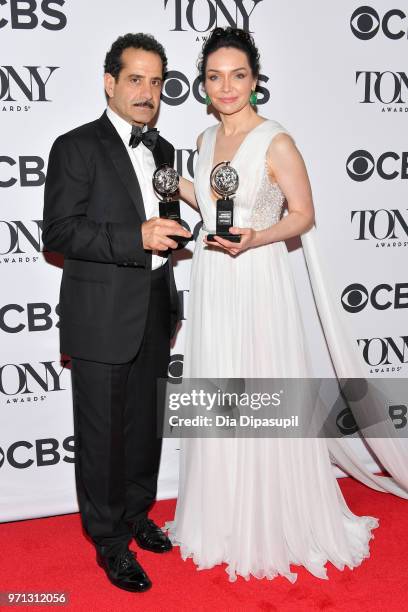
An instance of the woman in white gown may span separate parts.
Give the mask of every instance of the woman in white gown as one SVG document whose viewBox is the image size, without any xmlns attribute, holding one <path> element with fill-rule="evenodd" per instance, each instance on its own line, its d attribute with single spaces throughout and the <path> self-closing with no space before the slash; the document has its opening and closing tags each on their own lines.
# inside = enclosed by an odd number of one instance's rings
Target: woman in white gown
<svg viewBox="0 0 408 612">
<path fill-rule="evenodd" d="M 315 221 L 309 182 L 303 161 L 292 139 L 279 123 L 259 117 L 253 107 L 260 58 L 251 36 L 241 30 L 216 28 L 204 45 L 200 70 L 207 97 L 221 117 L 221 123 L 207 129 L 198 139 L 199 154 L 193 186 L 183 179 L 181 183 L 181 196 L 193 205 L 198 204 L 203 220 L 203 227 L 198 237 L 192 263 L 183 378 L 240 378 L 308 377 L 312 375 L 297 298 L 285 241 L 306 231 Z M 325 563 L 329 561 L 340 569 L 358 566 L 369 553 L 369 541 L 379 521 L 372 517 L 354 515 L 347 506 L 333 473 L 326 440 L 321 438 L 186 438 L 182 440 L 179 494 L 174 522 L 167 525 L 172 542 L 180 546 L 183 558 L 192 557 L 200 570 L 224 562 L 231 581 L 237 576 L 267 578 L 283 575 L 293 583 L 297 576 L 289 564 L 302 565 L 318 578 L 327 578 Z M 235 197 L 233 232 L 241 234 L 241 243 L 236 243 L 216 238 L 216 246 L 207 242 L 206 235 L 215 229 L 216 196 L 210 189 L 210 174 L 213 166 L 228 159 L 239 174 L 239 188 Z M 286 198 L 289 213 L 281 218 L 282 207 Z"/>
</svg>

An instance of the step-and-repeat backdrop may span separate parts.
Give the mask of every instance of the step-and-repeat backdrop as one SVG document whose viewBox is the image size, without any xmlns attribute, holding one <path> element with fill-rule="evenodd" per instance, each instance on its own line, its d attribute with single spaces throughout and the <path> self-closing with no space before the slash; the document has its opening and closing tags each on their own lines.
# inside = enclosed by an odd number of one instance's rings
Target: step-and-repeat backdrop
<svg viewBox="0 0 408 612">
<path fill-rule="evenodd" d="M 367 376 L 405 376 L 408 359 L 406 317 L 408 285 L 405 262 L 408 243 L 407 183 L 408 155 L 406 139 L 408 116 L 408 4 L 397 1 L 371 1 L 369 7 L 352 0 L 323 1 L 237 0 L 132 0 L 81 2 L 74 0 L 5 0 L 0 3 L 0 259 L 1 288 L 0 309 L 0 521 L 77 511 L 74 477 L 75 444 L 73 434 L 69 360 L 61 360 L 58 344 L 58 296 L 63 258 L 44 251 L 41 238 L 43 190 L 49 150 L 56 136 L 97 117 L 104 111 L 103 60 L 111 44 L 121 33 L 142 31 L 151 33 L 163 43 L 169 56 L 169 72 L 163 91 L 158 128 L 175 145 L 177 169 L 187 177 L 194 177 L 196 135 L 216 120 L 208 114 L 198 82 L 196 63 L 203 41 L 214 26 L 234 25 L 252 32 L 261 51 L 262 67 L 259 83 L 259 114 L 280 121 L 292 133 L 306 161 L 314 191 L 318 244 L 330 274 L 335 300 Z M 299 241 L 291 241 L 289 247 L 307 335 L 318 376 L 332 376 L 331 364 L 318 319 Z M 177 442 L 165 440 L 158 496 L 163 498 L 177 495 Z M 185 321 L 188 317 L 190 250 L 177 252 L 176 278 Z M 169 374 L 175 381 L 182 376 L 184 331 L 183 325 L 173 346 Z M 362 459 L 373 471 L 378 468 L 359 440 L 353 440 Z M 199 223 L 199 217 L 186 206 L 182 214 L 192 229 Z"/>
</svg>

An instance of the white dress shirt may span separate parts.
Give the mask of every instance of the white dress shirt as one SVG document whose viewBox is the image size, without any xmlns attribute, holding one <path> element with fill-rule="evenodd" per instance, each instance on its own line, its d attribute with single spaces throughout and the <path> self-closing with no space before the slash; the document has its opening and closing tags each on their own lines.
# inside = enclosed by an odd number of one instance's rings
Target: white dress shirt
<svg viewBox="0 0 408 612">
<path fill-rule="evenodd" d="M 152 179 L 156 166 L 152 152 L 141 142 L 137 147 L 133 148 L 129 146 L 129 141 L 132 129 L 132 125 L 126 121 L 116 113 L 108 106 L 107 111 L 107 116 L 117 131 L 125 146 L 130 158 L 140 186 L 147 220 L 153 217 L 159 217 L 159 210 L 158 199 L 153 189 Z M 157 251 L 152 251 L 152 269 L 156 269 L 163 265 L 167 262 L 167 258 L 160 256 Z M 145 124 L 143 131 L 148 128 Z"/>
</svg>

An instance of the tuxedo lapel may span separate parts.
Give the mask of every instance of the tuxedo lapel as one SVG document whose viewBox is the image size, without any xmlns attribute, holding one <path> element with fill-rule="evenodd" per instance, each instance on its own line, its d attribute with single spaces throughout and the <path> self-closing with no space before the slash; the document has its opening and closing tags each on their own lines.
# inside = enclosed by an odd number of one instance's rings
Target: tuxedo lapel
<svg viewBox="0 0 408 612">
<path fill-rule="evenodd" d="M 146 220 L 146 216 L 142 194 L 138 180 L 128 153 L 120 137 L 115 128 L 109 120 L 105 111 L 99 120 L 98 125 L 99 136 L 106 150 L 114 165 L 121 180 L 125 186 L 136 208 L 142 222 Z"/>
</svg>

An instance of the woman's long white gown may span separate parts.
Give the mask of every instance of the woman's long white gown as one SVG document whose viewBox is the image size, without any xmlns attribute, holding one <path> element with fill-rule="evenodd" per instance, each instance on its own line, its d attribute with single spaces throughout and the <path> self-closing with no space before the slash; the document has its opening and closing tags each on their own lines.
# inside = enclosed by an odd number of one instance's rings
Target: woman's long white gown
<svg viewBox="0 0 408 612">
<path fill-rule="evenodd" d="M 181 444 L 180 484 L 175 519 L 167 525 L 172 542 L 179 545 L 183 558 L 192 557 L 200 570 L 225 562 L 230 580 L 235 580 L 237 575 L 273 578 L 281 574 L 293 583 L 298 577 L 289 564 L 302 565 L 318 578 L 327 578 L 325 564 L 329 561 L 339 569 L 358 566 L 369 554 L 369 540 L 373 537 L 371 530 L 378 526 L 377 518 L 354 515 L 347 506 L 333 473 L 326 440 L 321 438 L 184 438 Z M 311 373 L 298 302 L 285 243 L 279 242 L 249 250 L 234 258 L 219 250 L 206 248 L 202 240 L 204 233 L 215 229 L 215 202 L 211 195 L 209 177 L 212 168 L 217 125 L 205 131 L 196 168 L 195 189 L 203 220 L 203 227 L 197 241 L 192 264 L 183 378 L 239 378 L 308 377 Z M 271 185 L 266 172 L 266 151 L 275 134 L 287 131 L 275 121 L 267 120 L 255 127 L 246 137 L 230 163 L 239 172 L 240 184 L 235 200 L 234 225 L 264 229 L 280 220 L 284 197 L 277 183 Z"/>
</svg>

